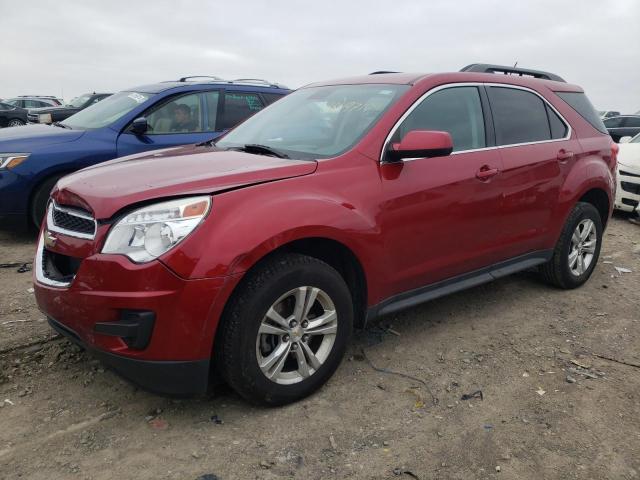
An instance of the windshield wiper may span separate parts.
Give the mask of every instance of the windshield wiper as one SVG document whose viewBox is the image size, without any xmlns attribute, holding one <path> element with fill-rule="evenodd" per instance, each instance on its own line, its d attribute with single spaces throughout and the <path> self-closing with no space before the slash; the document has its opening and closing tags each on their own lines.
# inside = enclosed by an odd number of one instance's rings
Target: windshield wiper
<svg viewBox="0 0 640 480">
<path fill-rule="evenodd" d="M 232 148 L 235 150 L 243 151 L 249 153 L 261 154 L 266 155 L 271 155 L 279 158 L 288 159 L 289 156 L 277 150 L 265 145 L 257 144 L 246 144 L 242 147 Z"/>
<path fill-rule="evenodd" d="M 196 145 L 197 147 L 201 147 L 205 146 L 209 147 L 214 146 L 216 141 L 217 141 L 218 137 L 217 137 L 210 139 L 197 144 Z"/>
<path fill-rule="evenodd" d="M 67 125 L 64 124 L 60 122 L 54 122 L 51 124 L 57 127 L 68 129 L 73 129 Z"/>
</svg>

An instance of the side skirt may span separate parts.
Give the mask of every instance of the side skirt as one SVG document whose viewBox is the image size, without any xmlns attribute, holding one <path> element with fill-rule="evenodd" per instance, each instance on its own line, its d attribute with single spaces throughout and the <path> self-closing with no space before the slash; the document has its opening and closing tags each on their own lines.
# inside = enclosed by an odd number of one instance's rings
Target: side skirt
<svg viewBox="0 0 640 480">
<path fill-rule="evenodd" d="M 545 263 L 550 260 L 553 254 L 553 250 L 542 250 L 520 256 L 477 270 L 454 277 L 406 292 L 401 293 L 387 299 L 378 304 L 371 307 L 367 310 L 366 323 L 380 316 L 392 313 L 456 292 L 476 286 Z"/>
</svg>

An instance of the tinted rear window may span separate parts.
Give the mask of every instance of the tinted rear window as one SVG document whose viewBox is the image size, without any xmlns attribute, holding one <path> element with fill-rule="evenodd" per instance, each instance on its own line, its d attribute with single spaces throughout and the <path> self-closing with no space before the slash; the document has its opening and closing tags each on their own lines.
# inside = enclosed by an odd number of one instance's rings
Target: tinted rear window
<svg viewBox="0 0 640 480">
<path fill-rule="evenodd" d="M 585 119 L 589 123 L 600 132 L 604 133 L 608 133 L 606 127 L 589 100 L 585 94 L 580 92 L 554 92 Z"/>
<path fill-rule="evenodd" d="M 488 91 L 496 130 L 496 138 L 498 145 L 507 145 L 549 140 L 551 139 L 550 127 L 545 104 L 538 96 L 527 91 L 517 89 L 500 87 L 490 87 Z"/>
</svg>

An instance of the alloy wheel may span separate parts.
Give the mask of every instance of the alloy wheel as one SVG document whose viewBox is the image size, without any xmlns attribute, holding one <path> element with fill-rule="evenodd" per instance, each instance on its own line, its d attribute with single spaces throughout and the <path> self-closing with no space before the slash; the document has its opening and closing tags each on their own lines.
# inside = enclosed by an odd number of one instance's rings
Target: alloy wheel
<svg viewBox="0 0 640 480">
<path fill-rule="evenodd" d="M 268 310 L 260 325 L 256 341 L 256 355 L 259 367 L 265 376 L 272 381 L 279 384 L 292 384 L 300 382 L 317 372 L 329 356 L 335 342 L 338 325 L 338 317 L 334 303 L 327 293 L 317 287 L 303 286 L 289 291 L 277 299 Z"/>
<path fill-rule="evenodd" d="M 597 244 L 597 233 L 595 223 L 590 219 L 583 219 L 576 227 L 572 236 L 570 249 L 568 257 L 569 269 L 574 276 L 581 276 L 588 270 L 594 258 Z"/>
</svg>

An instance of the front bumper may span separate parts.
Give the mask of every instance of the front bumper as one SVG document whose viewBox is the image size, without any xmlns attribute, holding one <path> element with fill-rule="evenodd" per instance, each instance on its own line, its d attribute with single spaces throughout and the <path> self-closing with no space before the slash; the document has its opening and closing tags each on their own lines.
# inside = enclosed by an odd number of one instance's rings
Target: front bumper
<svg viewBox="0 0 640 480">
<path fill-rule="evenodd" d="M 122 376 L 139 386 L 149 391 L 166 395 L 185 396 L 201 394 L 207 391 L 209 376 L 209 360 L 179 361 L 155 361 L 134 359 L 93 348 L 83 342 L 80 336 L 75 332 L 56 320 L 49 318 L 49 324 L 54 330 L 68 338 L 81 347 L 90 351 L 93 355 Z"/>
<path fill-rule="evenodd" d="M 616 196 L 615 203 L 615 208 L 621 210 L 631 212 L 638 208 L 640 201 L 640 169 L 619 164 L 618 168 Z"/>
<path fill-rule="evenodd" d="M 46 251 L 78 257 L 79 265 L 73 279 L 67 284 L 55 285 L 43 279 L 42 264 L 37 257 L 34 266 L 34 287 L 37 303 L 55 329 L 91 351 L 123 376 L 154 392 L 176 395 L 186 395 L 203 392 L 207 385 L 214 337 L 223 304 L 218 298 L 233 277 L 224 277 L 189 280 L 181 278 L 159 261 L 136 265 L 124 256 L 88 252 L 86 258 L 84 248 L 91 242 L 59 236 L 56 245 Z M 149 312 L 153 319 L 145 334 L 137 335 L 129 321 L 131 312 Z M 39 255 L 43 252 L 45 232 L 40 237 L 38 248 Z"/>
<path fill-rule="evenodd" d="M 28 197 L 31 187 L 30 183 L 23 177 L 10 170 L 0 170 L 0 217 L 9 218 L 25 217 L 28 209 Z"/>
</svg>

